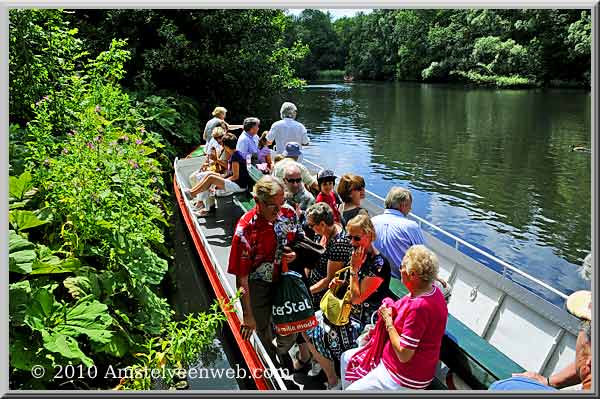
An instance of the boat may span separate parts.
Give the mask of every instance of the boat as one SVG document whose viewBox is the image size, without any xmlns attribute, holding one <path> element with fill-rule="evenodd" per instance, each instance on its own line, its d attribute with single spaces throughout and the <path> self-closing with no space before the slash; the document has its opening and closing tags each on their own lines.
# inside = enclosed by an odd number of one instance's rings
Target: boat
<svg viewBox="0 0 600 399">
<path fill-rule="evenodd" d="M 423 228 L 427 246 L 437 254 L 440 262 L 440 276 L 452 286 L 452 293 L 448 305 L 449 317 L 440 355 L 441 364 L 430 389 L 470 389 L 483 390 L 496 380 L 511 377 L 512 373 L 532 370 L 548 376 L 575 360 L 575 344 L 580 322 L 562 307 L 552 303 L 543 297 L 556 296 L 564 303 L 568 295 L 433 224 L 415 215 L 409 215 Z M 199 147 L 186 158 L 174 160 L 174 187 L 177 203 L 216 297 L 220 301 L 227 301 L 236 294 L 234 275 L 226 273 L 232 235 L 239 216 L 254 206 L 254 201 L 248 192 L 217 199 L 214 214 L 199 218 L 193 214 L 190 202 L 183 193 L 183 189 L 189 186 L 189 177 L 204 161 L 203 149 Z M 226 312 L 227 322 L 258 390 L 287 390 L 285 376 L 274 365 L 255 333 L 248 342 L 242 339 L 240 333 L 242 310 L 238 300 L 232 312 Z M 383 212 L 383 198 L 368 192 L 363 204 L 372 216 Z M 408 291 L 398 279 L 392 279 L 391 288 L 399 297 Z M 263 174 L 253 166 L 248 171 L 255 182 Z M 322 168 L 318 165 L 303 159 L 304 164 L 314 173 Z"/>
</svg>

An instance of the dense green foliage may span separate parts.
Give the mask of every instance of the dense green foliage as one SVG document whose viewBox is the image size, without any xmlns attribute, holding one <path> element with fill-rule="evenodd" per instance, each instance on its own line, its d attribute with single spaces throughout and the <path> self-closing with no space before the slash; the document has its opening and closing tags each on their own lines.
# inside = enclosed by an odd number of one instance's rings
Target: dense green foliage
<svg viewBox="0 0 600 399">
<path fill-rule="evenodd" d="M 330 16 L 315 10 L 305 10 L 294 22 L 289 41 L 300 40 L 309 46 L 311 63 L 298 69 L 302 76 L 315 77 L 317 70 L 334 69 L 344 67 L 347 73 L 359 79 L 381 80 L 450 81 L 460 80 L 482 85 L 513 86 L 553 85 L 562 82 L 590 87 L 591 16 L 589 11 L 575 10 L 527 9 L 498 9 L 415 10 L 379 10 L 349 18 L 342 18 L 332 22 Z M 323 44 L 324 40 L 337 44 L 338 52 Z M 336 55 L 338 64 L 328 60 Z"/>
<path fill-rule="evenodd" d="M 74 24 L 82 15 L 56 10 L 12 10 L 10 14 L 10 181 L 9 194 L 10 385 L 12 389 L 97 388 L 150 389 L 156 381 L 144 374 L 131 378 L 104 378 L 109 368 L 186 368 L 193 364 L 199 353 L 212 345 L 213 339 L 224 318 L 225 303 L 204 314 L 190 315 L 183 321 L 173 321 L 173 312 L 163 293 L 163 279 L 172 259 L 168 218 L 173 213 L 171 195 L 172 158 L 197 140 L 200 124 L 198 107 L 202 102 L 183 95 L 214 86 L 210 106 L 218 99 L 238 99 L 238 104 L 248 104 L 247 98 L 239 98 L 240 86 L 232 84 L 239 79 L 247 90 L 275 90 L 300 84 L 289 67 L 290 50 L 267 41 L 282 35 L 282 13 L 264 13 L 268 21 L 251 12 L 241 13 L 256 29 L 222 54 L 203 52 L 209 42 L 186 38 L 169 19 L 176 16 L 151 11 L 101 11 L 103 24 Z M 59 369 L 67 365 L 84 366 L 83 377 L 61 379 L 53 378 Z M 132 29 L 136 35 L 128 39 L 107 29 L 110 18 L 121 18 L 122 29 Z M 213 20 L 192 17 L 194 29 L 210 31 L 220 16 L 212 15 Z M 43 365 L 47 372 L 42 378 L 32 379 L 32 365 Z M 155 41 L 145 41 L 153 26 L 143 22 L 148 18 L 155 23 Z M 229 22 L 234 36 L 243 30 L 233 20 Z M 244 61 L 240 66 L 227 60 L 234 55 Z M 267 54 L 269 58 L 260 65 L 257 57 Z M 195 57 L 201 55 L 208 63 L 204 64 Z M 84 33 L 72 26 L 83 25 Z M 98 372 L 88 374 L 89 366 Z M 214 84 L 218 77 L 224 85 Z"/>
<path fill-rule="evenodd" d="M 208 119 L 210 111 L 217 105 L 226 105 L 230 115 L 239 120 L 256 111 L 256 103 L 284 89 L 300 86 L 303 82 L 295 77 L 293 65 L 306 54 L 306 47 L 298 44 L 286 46 L 284 33 L 290 22 L 281 10 L 256 10 L 79 10 L 72 16 L 89 44 L 90 50 L 105 48 L 113 37 L 128 39 L 128 46 L 133 56 L 127 67 L 126 85 L 144 91 L 154 92 L 165 90 L 194 98 L 200 105 L 202 119 Z"/>
</svg>

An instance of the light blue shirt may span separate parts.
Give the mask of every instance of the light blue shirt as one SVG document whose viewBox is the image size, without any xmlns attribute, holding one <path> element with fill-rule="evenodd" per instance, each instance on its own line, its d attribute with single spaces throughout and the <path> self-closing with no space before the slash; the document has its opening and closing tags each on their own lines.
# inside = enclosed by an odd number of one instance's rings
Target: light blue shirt
<svg viewBox="0 0 600 399">
<path fill-rule="evenodd" d="M 376 216 L 372 218 L 376 233 L 376 239 L 373 245 L 391 262 L 392 276 L 400 279 L 400 266 L 403 258 L 406 252 L 411 246 L 425 243 L 424 237 L 420 227 L 415 221 L 409 219 L 397 209 L 386 209 L 383 214 Z"/>
<path fill-rule="evenodd" d="M 252 136 L 245 131 L 244 130 L 240 136 L 239 136 L 236 148 L 242 155 L 245 158 L 247 154 L 258 154 L 258 146 L 259 140 L 258 135 Z"/>
</svg>

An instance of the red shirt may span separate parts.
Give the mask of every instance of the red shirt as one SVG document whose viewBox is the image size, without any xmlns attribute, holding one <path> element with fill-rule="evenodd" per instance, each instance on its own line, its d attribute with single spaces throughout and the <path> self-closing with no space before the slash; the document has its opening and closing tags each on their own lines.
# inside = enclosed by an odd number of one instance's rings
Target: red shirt
<svg viewBox="0 0 600 399">
<path fill-rule="evenodd" d="M 394 325 L 400 335 L 400 346 L 416 351 L 410 361 L 403 363 L 399 361 L 389 339 L 385 344 L 382 356 L 382 361 L 394 380 L 401 385 L 413 389 L 424 389 L 430 384 L 434 377 L 436 366 L 439 360 L 441 344 L 445 330 L 448 316 L 447 306 L 443 295 L 438 287 L 434 285 L 432 292 L 413 298 L 408 294 L 396 302 L 395 306 L 398 311 L 394 321 Z"/>
<path fill-rule="evenodd" d="M 340 221 L 340 213 L 337 207 L 337 203 L 336 198 L 333 192 L 331 192 L 327 195 L 326 195 L 321 192 L 320 191 L 316 198 L 315 203 L 324 202 L 326 203 L 332 208 L 334 216 L 334 222 L 339 223 Z"/>
<path fill-rule="evenodd" d="M 240 277 L 247 276 L 257 269 L 263 263 L 273 263 L 272 272 L 261 269 L 256 272 L 256 277 L 270 281 L 276 281 L 281 271 L 281 261 L 282 248 L 295 240 L 297 234 L 303 234 L 302 227 L 298 220 L 294 209 L 285 204 L 280 210 L 276 222 L 272 223 L 259 216 L 255 207 L 242 216 L 238 221 L 232 241 L 228 267 L 228 272 Z"/>
<path fill-rule="evenodd" d="M 257 208 L 255 207 L 239 218 L 232 241 L 228 267 L 228 272 L 240 277 L 246 276 L 264 262 L 274 262 L 277 244 L 273 223 L 268 221 L 257 214 Z"/>
</svg>

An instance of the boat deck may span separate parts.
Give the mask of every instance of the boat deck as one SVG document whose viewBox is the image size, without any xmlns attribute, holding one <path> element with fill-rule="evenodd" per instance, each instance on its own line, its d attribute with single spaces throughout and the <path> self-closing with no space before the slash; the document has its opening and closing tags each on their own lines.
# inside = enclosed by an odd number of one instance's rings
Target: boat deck
<svg viewBox="0 0 600 399">
<path fill-rule="evenodd" d="M 511 282 L 428 233 L 424 232 L 428 246 L 434 250 L 440 259 L 440 275 L 454 286 L 453 293 L 449 306 L 449 319 L 440 359 L 459 375 L 467 384 L 476 389 L 486 389 L 494 380 L 510 377 L 512 372 L 519 372 L 525 369 L 534 370 L 546 375 L 564 366 L 573 359 L 577 320 L 564 311 L 536 296 L 522 287 Z M 242 214 L 255 204 L 248 192 L 226 197 L 218 198 L 216 211 L 204 217 L 195 218 L 194 226 L 200 234 L 211 264 L 204 267 L 213 267 L 228 295 L 233 296 L 235 292 L 235 277 L 226 272 L 232 236 L 237 221 Z M 177 182 L 184 187 L 189 187 L 188 176 L 199 167 L 203 160 L 202 156 L 176 161 Z M 362 203 L 372 216 L 382 213 L 383 209 L 374 201 L 367 199 Z M 396 294 L 401 295 L 406 291 L 400 280 L 393 279 L 391 286 Z M 255 336 L 253 343 L 267 368 L 273 363 L 260 354 L 261 344 Z M 532 339 L 515 340 L 515 337 L 523 337 L 522 331 L 527 331 Z M 252 170 L 251 174 L 255 181 L 262 176 L 258 170 Z M 445 389 L 439 380 L 431 389 Z M 285 390 L 280 379 L 273 384 Z M 238 304 L 238 317 L 242 315 Z M 535 346 L 536 352 L 530 349 Z"/>
</svg>

